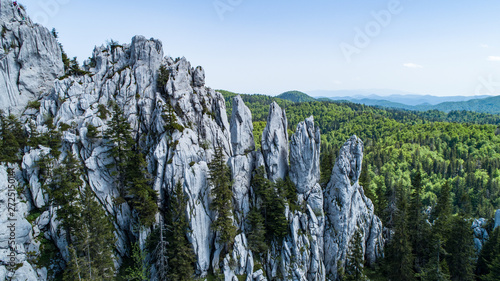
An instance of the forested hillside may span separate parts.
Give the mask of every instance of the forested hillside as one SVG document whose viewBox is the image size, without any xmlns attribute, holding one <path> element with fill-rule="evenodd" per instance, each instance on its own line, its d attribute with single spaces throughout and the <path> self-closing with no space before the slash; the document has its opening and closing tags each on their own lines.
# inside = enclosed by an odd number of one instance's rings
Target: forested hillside
<svg viewBox="0 0 500 281">
<path fill-rule="evenodd" d="M 365 146 L 363 166 L 360 182 L 369 198 L 373 201 L 377 215 L 381 218 L 385 226 L 393 229 L 396 235 L 405 234 L 409 240 L 407 245 L 400 245 L 395 251 L 399 252 L 410 249 L 413 241 L 413 254 L 407 256 L 416 264 L 408 269 L 421 277 L 435 269 L 431 261 L 436 253 L 453 250 L 442 245 L 428 245 L 420 253 L 417 246 L 421 241 L 447 241 L 452 229 L 462 227 L 461 234 L 466 235 L 467 245 L 472 248 L 472 235 L 469 222 L 464 225 L 460 222 L 475 218 L 493 219 L 496 209 L 500 208 L 500 141 L 499 116 L 461 111 L 446 113 L 436 111 L 420 112 L 388 110 L 350 103 L 318 102 L 297 103 L 261 95 L 241 95 L 254 117 L 254 135 L 259 137 L 265 125 L 266 105 L 274 100 L 287 111 L 290 131 L 301 120 L 313 115 L 321 131 L 321 183 L 323 187 L 328 182 L 332 166 L 345 139 L 354 134 L 362 139 Z M 388 254 L 387 263 L 396 262 L 404 257 Z M 229 105 L 234 93 L 222 91 Z M 468 266 L 467 276 L 471 276 L 473 265 L 465 261 Z M 446 268 L 448 278 L 452 274 L 457 268 Z M 455 237 L 449 240 L 449 246 L 461 238 Z M 435 223 L 433 227 L 426 224 L 425 219 Z M 399 277 L 393 280 L 413 280 Z M 440 219 L 444 225 L 436 224 Z M 473 256 L 472 252 L 462 254 Z M 440 263 L 444 262 L 443 253 Z M 485 227 L 492 230 L 492 225 Z M 419 229 L 415 234 L 412 229 Z M 451 260 L 446 267 L 451 267 Z"/>
</svg>

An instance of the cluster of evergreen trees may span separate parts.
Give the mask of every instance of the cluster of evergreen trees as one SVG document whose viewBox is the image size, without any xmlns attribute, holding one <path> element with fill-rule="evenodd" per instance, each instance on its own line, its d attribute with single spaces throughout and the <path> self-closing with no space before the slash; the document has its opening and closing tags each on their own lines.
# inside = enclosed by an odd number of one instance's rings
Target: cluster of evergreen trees
<svg viewBox="0 0 500 281">
<path fill-rule="evenodd" d="M 0 162 L 17 162 L 21 160 L 21 156 L 20 151 L 27 143 L 27 135 L 24 131 L 21 122 L 13 115 L 5 115 L 5 113 L 0 110 Z"/>
</svg>

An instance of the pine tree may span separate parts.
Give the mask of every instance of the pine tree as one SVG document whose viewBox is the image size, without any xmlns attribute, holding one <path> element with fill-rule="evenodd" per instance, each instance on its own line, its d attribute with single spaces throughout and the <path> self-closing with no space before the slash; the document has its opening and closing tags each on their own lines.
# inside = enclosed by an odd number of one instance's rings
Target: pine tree
<svg viewBox="0 0 500 281">
<path fill-rule="evenodd" d="M 165 65 L 161 65 L 158 72 L 157 84 L 157 88 L 161 94 L 165 95 L 166 94 L 165 87 L 168 81 L 170 76 L 170 72 L 166 67 Z"/>
<path fill-rule="evenodd" d="M 488 263 L 489 272 L 486 276 L 481 279 L 481 280 L 486 281 L 500 281 L 500 256 L 497 256 L 489 265 Z"/>
<path fill-rule="evenodd" d="M 137 211 L 141 225 L 149 227 L 154 223 L 157 210 L 157 193 L 152 189 L 151 176 L 148 171 L 146 161 L 144 155 L 139 151 L 138 147 L 134 147 L 135 143 L 132 137 L 132 130 L 128 121 L 120 107 L 116 103 L 113 107 L 114 113 L 109 125 L 109 129 L 105 132 L 112 144 L 110 154 L 114 159 L 114 163 L 107 168 L 117 168 L 113 174 L 116 178 L 116 182 L 121 198 L 127 201 Z"/>
<path fill-rule="evenodd" d="M 80 222 L 80 214 L 83 208 L 79 199 L 79 188 L 83 185 L 83 181 L 81 180 L 82 172 L 82 167 L 72 153 L 68 153 L 61 166 L 54 169 L 52 175 L 52 181 L 48 186 L 47 192 L 48 191 L 50 202 L 54 205 L 58 207 L 57 211 L 57 217 L 60 222 L 60 226 L 65 232 L 68 244 L 71 244 L 73 235 L 77 232 L 76 229 Z"/>
<path fill-rule="evenodd" d="M 127 276 L 126 274 L 125 278 L 129 281 L 143 281 L 148 280 L 148 268 L 146 262 L 145 263 L 146 258 L 146 254 L 140 247 L 139 243 L 137 242 L 132 244 L 132 254 L 131 256 L 133 265 L 126 269 Z"/>
<path fill-rule="evenodd" d="M 91 280 L 108 280 L 113 277 L 115 273 L 113 249 L 116 239 L 113 233 L 114 228 L 105 211 L 99 203 L 95 199 L 95 197 L 89 186 L 85 186 L 82 201 L 83 208 L 81 216 L 81 229 L 78 230 L 77 237 L 77 248 L 88 262 L 89 272 Z"/>
<path fill-rule="evenodd" d="M 64 280 L 92 280 L 101 281 L 110 280 L 114 277 L 115 271 L 113 249 L 116 239 L 113 233 L 113 227 L 104 210 L 99 203 L 95 201 L 95 197 L 90 188 L 91 187 L 85 186 L 81 201 L 82 208 L 78 223 L 75 227 L 74 241 L 70 246 L 70 261 L 68 267 L 64 273 Z"/>
<path fill-rule="evenodd" d="M 497 227 L 490 235 L 489 239 L 483 246 L 479 256 L 477 264 L 476 273 L 480 280 L 487 280 L 483 279 L 490 274 L 491 270 L 491 266 L 494 262 L 496 258 L 500 257 L 500 227 Z"/>
<path fill-rule="evenodd" d="M 344 280 L 349 281 L 363 281 L 368 279 L 364 273 L 364 261 L 363 244 L 362 246 L 363 240 L 361 230 L 357 229 L 355 233 L 352 237 L 350 243 L 350 247 L 347 258 L 346 274 Z"/>
<path fill-rule="evenodd" d="M 446 250 L 445 246 L 451 231 L 451 189 L 448 180 L 442 187 L 437 204 L 433 212 L 434 224 L 432 228 L 432 235 L 429 241 L 430 247 L 430 256 L 429 261 L 424 271 L 425 271 L 424 275 L 430 280 L 449 280 L 450 276 L 448 266 L 446 259 L 449 254 Z"/>
<path fill-rule="evenodd" d="M 178 182 L 174 191 L 169 200 L 169 205 L 167 217 L 167 239 L 168 243 L 167 247 L 169 271 L 168 272 L 168 280 L 175 281 L 186 281 L 191 280 L 194 273 L 193 264 L 195 261 L 195 257 L 193 249 L 186 236 L 189 227 L 186 214 L 186 198 L 182 188 L 182 184 Z"/>
<path fill-rule="evenodd" d="M 236 233 L 236 228 L 233 224 L 233 215 L 232 211 L 233 209 L 232 197 L 231 174 L 230 170 L 225 161 L 223 151 L 221 146 L 217 146 L 212 160 L 209 164 L 210 173 L 209 182 L 212 188 L 211 191 L 213 198 L 210 208 L 216 215 L 216 219 L 212 222 L 212 228 L 217 232 L 218 238 L 218 242 L 223 245 L 226 252 L 228 252 L 232 246 Z"/>
<path fill-rule="evenodd" d="M 139 218 L 142 225 L 149 227 L 155 222 L 155 216 L 158 210 L 157 204 L 158 194 L 152 187 L 151 176 L 147 170 L 147 166 L 145 158 L 140 152 L 135 152 L 130 156 L 131 158 L 126 170 L 127 171 L 126 178 L 126 184 L 128 188 L 126 197 L 129 201 L 131 205 L 138 213 Z"/>
<path fill-rule="evenodd" d="M 247 218 L 249 222 L 249 230 L 247 234 L 249 247 L 254 253 L 263 253 L 267 251 L 268 247 L 265 240 L 266 234 L 264 219 L 261 214 L 255 206 L 249 213 Z"/>
<path fill-rule="evenodd" d="M 408 209 L 407 196 L 403 188 L 399 186 L 396 190 L 396 197 L 397 209 L 394 215 L 394 234 L 388 246 L 387 253 L 388 276 L 389 280 L 398 281 L 404 281 L 415 280 L 413 266 L 414 258 L 412 254 L 411 242 L 410 241 L 408 225 Z"/>
<path fill-rule="evenodd" d="M 19 152 L 27 143 L 27 139 L 25 135 L 21 124 L 18 120 L 14 115 L 8 115 L 6 118 L 1 110 L 0 112 L 0 135 L 1 139 L 0 154 L 0 162 L 15 162 L 20 160 L 20 156 Z"/>
<path fill-rule="evenodd" d="M 280 239 L 286 236 L 288 232 L 288 222 L 285 213 L 286 194 L 284 194 L 279 190 L 283 190 L 281 181 L 278 181 L 274 184 L 265 177 L 265 171 L 263 165 L 257 169 L 252 179 L 252 185 L 254 189 L 256 197 L 262 202 L 262 206 L 261 211 L 264 218 L 264 222 L 268 241 L 272 241 L 274 239 Z M 294 198 L 293 192 L 291 198 Z"/>
<path fill-rule="evenodd" d="M 125 197 L 126 189 L 126 184 L 127 166 L 131 165 L 132 151 L 134 145 L 134 141 L 132 137 L 132 130 L 127 118 L 125 117 L 122 109 L 116 104 L 113 105 L 114 113 L 109 123 L 109 127 L 105 133 L 111 144 L 110 155 L 114 158 L 114 163 L 107 168 L 116 168 L 116 170 L 113 174 L 116 178 L 119 192 L 121 197 Z"/>
<path fill-rule="evenodd" d="M 86 268 L 85 259 L 78 256 L 74 247 L 75 246 L 69 246 L 70 261 L 69 262 L 63 275 L 63 280 L 66 281 L 74 281 L 76 280 L 81 281 L 88 280 L 90 279 L 82 278 L 82 268 Z"/>
<path fill-rule="evenodd" d="M 156 230 L 155 231 L 157 238 L 152 240 L 154 241 L 152 253 L 153 253 L 153 258 L 156 270 L 156 280 L 168 280 L 168 266 L 169 268 L 168 259 L 168 252 L 167 230 L 165 226 L 162 213 L 160 216 L 160 221 Z"/>
<path fill-rule="evenodd" d="M 429 254 L 429 248 L 427 247 L 430 234 L 430 229 L 426 221 L 423 210 L 423 206 L 421 196 L 422 191 L 421 172 L 419 168 L 412 178 L 413 191 L 410 197 L 409 212 L 408 219 L 409 235 L 415 259 L 415 266 L 416 272 L 420 272 L 422 268 L 425 264 Z"/>
<path fill-rule="evenodd" d="M 449 255 L 447 260 L 451 276 L 451 280 L 458 281 L 462 281 L 473 280 L 473 262 L 474 254 L 473 235 L 469 221 L 465 219 L 464 213 L 455 217 L 452 222 L 451 235 L 448 239 L 446 249 Z"/>
</svg>

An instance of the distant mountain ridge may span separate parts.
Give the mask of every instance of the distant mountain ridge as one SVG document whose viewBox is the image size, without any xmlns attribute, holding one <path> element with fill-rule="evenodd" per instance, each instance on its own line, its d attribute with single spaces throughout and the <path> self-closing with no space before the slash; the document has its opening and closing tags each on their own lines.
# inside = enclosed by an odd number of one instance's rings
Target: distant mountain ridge
<svg viewBox="0 0 500 281">
<path fill-rule="evenodd" d="M 500 96 L 489 96 L 485 95 L 479 96 L 443 96 L 445 97 L 426 95 L 419 95 L 408 93 L 398 91 L 394 94 L 387 96 L 381 96 L 373 93 L 373 92 L 381 94 L 386 90 L 347 90 L 345 91 L 313 91 L 313 93 L 331 93 L 344 94 L 341 96 L 331 96 L 327 97 L 323 96 L 314 98 L 300 91 L 291 91 L 280 94 L 276 97 L 295 102 L 304 102 L 317 100 L 322 101 L 351 102 L 367 105 L 401 109 L 421 111 L 436 110 L 447 112 L 458 110 L 474 111 L 480 113 L 500 114 Z"/>
</svg>

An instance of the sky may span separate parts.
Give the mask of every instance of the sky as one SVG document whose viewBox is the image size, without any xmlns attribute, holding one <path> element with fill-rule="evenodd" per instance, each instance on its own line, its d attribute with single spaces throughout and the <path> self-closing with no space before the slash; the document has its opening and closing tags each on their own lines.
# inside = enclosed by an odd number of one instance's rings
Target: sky
<svg viewBox="0 0 500 281">
<path fill-rule="evenodd" d="M 80 63 L 91 55 L 94 46 L 103 44 L 112 39 L 121 43 L 129 43 L 135 34 L 162 40 L 165 56 L 186 57 L 193 66 L 201 65 L 205 69 L 207 86 L 242 93 L 256 93 L 274 95 L 290 90 L 310 91 L 324 90 L 389 89 L 436 96 L 500 94 L 500 0 L 440 0 L 314 0 L 310 1 L 294 0 L 158 0 L 146 1 L 108 0 L 104 1 L 86 0 L 27 0 L 19 2 L 25 6 L 32 20 L 58 31 L 59 40 L 70 57 L 78 56 Z"/>
</svg>

